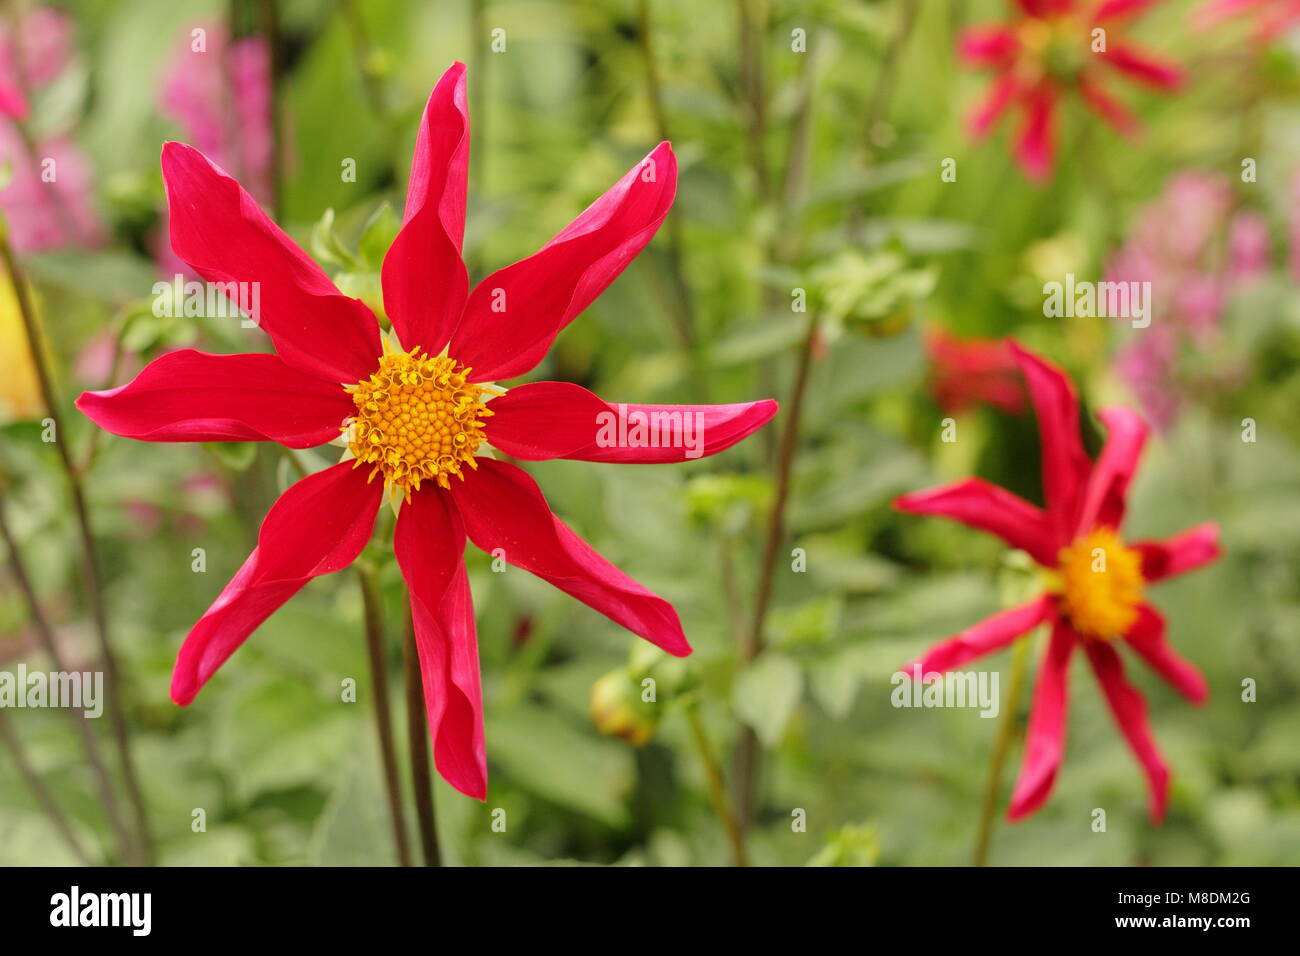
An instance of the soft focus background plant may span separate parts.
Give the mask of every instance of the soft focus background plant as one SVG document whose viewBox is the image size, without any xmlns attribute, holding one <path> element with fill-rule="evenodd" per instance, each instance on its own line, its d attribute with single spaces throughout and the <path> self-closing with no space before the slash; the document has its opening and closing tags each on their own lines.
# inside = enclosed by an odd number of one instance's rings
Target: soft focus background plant
<svg viewBox="0 0 1300 956">
<path fill-rule="evenodd" d="M 1173 642 L 1211 681 L 1209 706 L 1193 710 L 1145 673 L 1134 673 L 1175 776 L 1168 821 L 1149 825 L 1141 777 L 1095 693 L 1074 695 L 1065 765 L 1052 800 L 1032 820 L 999 829 L 993 863 L 1228 864 L 1300 862 L 1300 363 L 1300 68 L 1300 31 L 1261 29 L 1251 8 L 1203 28 L 1202 2 L 1154 2 L 1125 32 L 1188 70 L 1176 94 L 1116 88 L 1144 126 L 1127 141 L 1078 104 L 1062 104 L 1054 176 L 1035 187 L 1012 161 L 1015 122 L 972 144 L 965 123 L 988 78 L 961 65 L 954 48 L 964 26 L 1007 19 L 1011 2 L 548 0 L 195 2 L 82 0 L 66 4 L 6 3 L 0 92 L 17 88 L 27 109 L 0 107 L 1 211 L 45 331 L 65 442 L 89 495 L 131 744 L 161 864 L 374 864 L 394 861 L 373 731 L 357 579 L 346 572 L 317 582 L 270 620 L 190 709 L 169 703 L 169 672 L 181 638 L 248 552 L 265 508 L 296 473 L 271 447 L 154 446 L 98 435 L 65 404 L 80 388 L 119 384 L 159 351 L 190 344 L 215 352 L 265 349 L 261 335 L 230 320 L 154 317 L 151 285 L 179 268 L 166 250 L 158 151 L 166 138 L 196 143 L 236 173 L 350 293 L 373 301 L 421 105 L 452 59 L 469 63 L 473 146 L 467 255 L 476 278 L 535 249 L 661 138 L 673 140 L 682 182 L 670 219 L 644 256 L 562 336 L 539 376 L 587 384 L 614 402 L 782 400 L 774 426 L 718 458 L 668 469 L 535 464 L 555 509 L 615 563 L 676 604 L 697 653 L 682 663 L 642 650 L 607 620 L 522 574 L 472 555 L 492 782 L 483 806 L 436 784 L 441 843 L 447 863 L 725 864 L 743 841 L 750 862 L 828 865 L 957 863 L 969 860 L 996 723 L 970 710 L 894 710 L 890 674 L 925 647 L 997 608 L 1017 569 L 987 536 L 890 512 L 893 495 L 974 472 L 1039 501 L 1035 431 L 992 349 L 963 359 L 953 340 L 1013 336 L 1068 368 L 1087 406 L 1132 401 L 1160 426 L 1134 494 L 1135 536 L 1161 535 L 1210 518 L 1222 523 L 1225 560 L 1161 591 Z M 0 487 L 5 517 L 69 668 L 99 667 L 75 519 L 57 453 L 41 437 L 44 412 L 11 282 L 0 286 Z M 29 710 L 2 715 L 90 858 L 122 860 L 80 740 L 61 713 Z M 1042 284 L 1077 278 L 1148 278 L 1157 284 L 1154 326 L 1042 315 Z M 6 749 L 0 764 L 0 863 L 76 862 Z M 51 667 L 16 579 L 0 578 L 0 668 Z M 400 579 L 380 565 L 398 714 Z M 40 71 L 16 70 L 15 41 L 39 52 Z M 769 559 L 773 568 L 767 613 L 754 615 Z M 116 777 L 106 717 L 93 728 Z M 41 183 L 40 159 L 56 158 L 57 181 Z M 210 60 L 186 51 L 202 26 Z M 357 680 L 358 703 L 339 700 L 345 678 Z M 1107 810 L 1107 833 L 1090 830 L 1094 807 Z M 1243 679 L 1258 681 L 1258 701 L 1241 702 Z M 191 832 L 193 809 L 205 809 L 206 833 Z M 958 441 L 939 437 L 952 415 Z"/>
</svg>

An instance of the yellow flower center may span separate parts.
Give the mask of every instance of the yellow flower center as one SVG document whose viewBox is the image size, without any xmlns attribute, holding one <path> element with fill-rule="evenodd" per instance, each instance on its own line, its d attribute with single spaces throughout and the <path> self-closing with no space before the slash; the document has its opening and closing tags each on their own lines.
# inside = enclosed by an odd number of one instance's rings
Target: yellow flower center
<svg viewBox="0 0 1300 956">
<path fill-rule="evenodd" d="M 468 382 L 468 370 L 449 357 L 421 355 L 418 347 L 408 352 L 393 352 L 383 356 L 376 371 L 367 379 L 345 388 L 351 393 L 357 414 L 343 426 L 351 453 L 359 465 L 373 465 L 369 480 L 382 473 L 386 486 L 398 487 L 407 502 L 411 491 L 419 489 L 422 481 L 433 479 L 444 488 L 449 488 L 449 475 L 464 479 L 462 465 L 477 468 L 474 455 L 485 438 L 484 419 L 493 415 L 483 404 L 483 396 L 493 388 Z"/>
<path fill-rule="evenodd" d="M 1144 588 L 1140 553 L 1125 546 L 1118 535 L 1110 528 L 1098 528 L 1059 551 L 1059 566 L 1062 608 L 1076 630 L 1085 636 L 1106 639 L 1126 633 L 1136 619 Z"/>
</svg>

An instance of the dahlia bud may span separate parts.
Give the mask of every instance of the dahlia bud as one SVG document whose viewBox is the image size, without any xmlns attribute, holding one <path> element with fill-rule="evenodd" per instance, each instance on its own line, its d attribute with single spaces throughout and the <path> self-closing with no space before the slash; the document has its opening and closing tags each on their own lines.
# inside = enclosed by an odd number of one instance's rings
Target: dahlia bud
<svg viewBox="0 0 1300 956">
<path fill-rule="evenodd" d="M 652 687 L 648 689 L 642 686 L 626 668 L 620 667 L 604 675 L 592 685 L 590 700 L 590 716 L 595 727 L 603 735 L 622 738 L 633 746 L 643 746 L 653 738 L 659 721 L 660 711 Z"/>
</svg>

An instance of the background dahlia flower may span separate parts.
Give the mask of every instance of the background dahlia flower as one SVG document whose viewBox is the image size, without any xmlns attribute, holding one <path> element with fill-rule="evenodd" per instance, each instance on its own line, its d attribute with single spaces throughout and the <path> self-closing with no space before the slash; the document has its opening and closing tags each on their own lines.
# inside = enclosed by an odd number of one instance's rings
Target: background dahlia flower
<svg viewBox="0 0 1300 956">
<path fill-rule="evenodd" d="M 120 389 L 84 393 L 76 404 L 88 417 L 113 434 L 149 441 L 274 441 L 292 449 L 318 446 L 336 439 L 345 447 L 342 461 L 289 487 L 271 509 L 260 529 L 258 546 L 186 638 L 172 674 L 172 699 L 187 705 L 212 675 L 266 618 L 314 577 L 347 567 L 369 542 L 384 497 L 401 504 L 392 545 L 407 584 L 436 764 L 449 783 L 470 796 L 485 798 L 487 778 L 475 619 L 463 556 L 466 539 L 558 587 L 674 656 L 691 653 L 674 607 L 611 565 L 551 512 L 539 488 L 522 469 L 492 456 L 490 448 L 524 460 L 560 458 L 651 464 L 686 460 L 686 447 L 609 446 L 597 433 L 610 405 L 574 383 L 534 382 L 504 390 L 492 383 L 526 374 L 542 360 L 558 333 L 603 291 L 652 238 L 672 206 L 678 170 L 670 145 L 663 142 L 535 254 L 491 274 L 471 290 L 462 256 L 470 128 L 462 63 L 445 72 L 428 100 L 417 136 L 403 224 L 382 265 L 383 302 L 393 330 L 387 334 L 362 301 L 344 296 L 232 178 L 193 147 L 168 142 L 162 156 L 174 252 L 207 281 L 260 283 L 260 324 L 277 354 L 212 355 L 187 349 L 165 354 Z M 620 406 L 621 412 L 700 416 L 705 456 L 725 450 L 766 423 L 778 410 L 774 401 L 715 406 Z"/>
<path fill-rule="evenodd" d="M 958 54 L 967 65 L 991 70 L 995 76 L 983 99 L 969 116 L 968 127 L 974 138 L 984 137 L 1008 109 L 1020 114 L 1014 149 L 1017 163 L 1028 178 L 1041 182 L 1050 177 L 1054 165 L 1059 108 L 1064 97 L 1077 96 L 1095 113 L 1125 135 L 1137 130 L 1137 119 L 1106 90 L 1107 74 L 1119 75 L 1150 88 L 1166 91 L 1178 90 L 1183 80 L 1182 71 L 1117 35 L 1126 20 L 1153 5 L 1154 0 L 1009 0 L 1015 9 L 1015 17 L 1006 23 L 970 27 L 958 39 Z M 1104 51 L 1093 52 L 1093 31 L 1096 27 L 1106 31 Z"/>
<path fill-rule="evenodd" d="M 1061 370 L 1012 342 L 1010 346 L 1024 375 L 1036 412 L 1041 442 L 1045 508 L 1038 507 L 1004 489 L 975 478 L 899 497 L 894 506 L 907 513 L 943 516 L 994 534 L 1030 555 L 1041 568 L 1045 591 L 1029 603 L 1005 610 L 940 643 L 902 670 L 925 677 L 951 670 L 1008 645 L 1040 624 L 1049 624 L 1052 633 L 1041 662 L 1030 715 L 1021 770 L 1007 814 L 1013 821 L 1035 812 L 1050 795 L 1064 752 L 1069 666 L 1076 651 L 1086 656 L 1117 724 L 1147 776 L 1151 818 L 1159 822 L 1167 804 L 1169 772 L 1150 730 L 1143 696 L 1126 680 L 1118 646 L 1125 645 L 1189 701 L 1203 704 L 1209 690 L 1199 671 L 1170 646 L 1162 613 L 1145 599 L 1146 586 L 1202 566 L 1219 557 L 1218 528 L 1209 522 L 1164 540 L 1127 543 L 1121 536 L 1127 495 L 1148 432 L 1140 417 L 1127 407 L 1108 407 L 1097 412 L 1109 435 L 1095 463 L 1085 453 L 1080 435 L 1078 402 L 1073 386 Z"/>
</svg>

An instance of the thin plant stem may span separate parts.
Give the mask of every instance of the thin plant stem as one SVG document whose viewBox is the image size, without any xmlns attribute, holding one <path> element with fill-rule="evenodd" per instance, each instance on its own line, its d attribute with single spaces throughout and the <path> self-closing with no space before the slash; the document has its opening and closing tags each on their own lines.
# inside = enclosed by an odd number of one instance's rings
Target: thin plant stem
<svg viewBox="0 0 1300 956">
<path fill-rule="evenodd" d="M 66 817 L 54 797 L 30 761 L 6 714 L 0 709 L 0 737 L 8 749 L 22 777 L 32 791 L 37 801 L 78 860 L 85 866 L 94 865 L 74 833 Z"/>
<path fill-rule="evenodd" d="M 809 312 L 807 329 L 800 351 L 789 404 L 784 414 L 784 425 L 779 444 L 775 469 L 775 488 L 761 563 L 752 620 L 740 648 L 742 663 L 748 666 L 763 649 L 765 624 L 773 589 L 777 559 L 785 538 L 785 519 L 794 460 L 798 445 L 802 410 L 810 376 L 812 356 L 819 328 L 819 313 Z M 743 832 L 751 822 L 759 751 L 757 735 L 751 726 L 743 725 L 737 745 L 735 764 L 737 814 Z"/>
<path fill-rule="evenodd" d="M 694 742 L 705 769 L 710 798 L 715 813 L 723 825 L 732 848 L 733 864 L 739 867 L 749 866 L 743 831 L 739 825 L 727 794 L 724 776 L 700 716 L 698 701 L 692 700 L 686 705 L 686 714 Z"/>
<path fill-rule="evenodd" d="M 63 708 L 77 733 L 91 770 L 107 820 L 111 828 L 123 859 L 129 859 L 132 851 L 132 839 L 130 830 L 123 815 L 116 791 L 102 756 L 98 740 L 88 720 L 71 708 Z M 11 574 L 28 607 L 30 617 L 44 649 L 57 672 L 68 672 L 69 668 L 54 638 L 54 632 L 43 609 L 15 537 L 9 525 L 5 511 L 3 494 L 0 490 L 0 536 L 4 541 L 8 551 Z"/>
<path fill-rule="evenodd" d="M 395 738 L 392 725 L 387 662 L 384 645 L 384 630 L 382 604 L 375 566 L 363 559 L 355 563 L 362 596 L 366 641 L 375 707 L 375 720 L 396 854 L 400 866 L 411 866 L 411 859 L 403 801 Z"/>
<path fill-rule="evenodd" d="M 672 281 L 677 300 L 672 311 L 678 336 L 684 349 L 693 357 L 695 340 L 693 301 L 690 288 L 685 276 L 683 244 L 680 216 L 669 216 L 666 221 L 668 259 Z M 639 20 L 638 33 L 639 45 L 646 73 L 647 92 L 658 140 L 665 141 L 671 140 L 663 101 L 661 80 L 655 56 L 650 0 L 639 0 L 638 12 Z M 705 377 L 699 376 L 698 381 L 703 382 Z"/>
<path fill-rule="evenodd" d="M 422 852 L 426 866 L 442 866 L 437 834 L 430 760 L 430 743 L 424 694 L 413 623 L 408 613 L 404 637 L 403 655 L 409 755 L 412 769 L 412 780 Z"/>
<path fill-rule="evenodd" d="M 281 90 L 283 78 L 283 53 L 280 32 L 280 21 L 278 0 L 260 0 L 261 30 L 269 51 L 271 92 L 270 101 L 272 143 L 270 169 L 271 206 L 276 220 L 280 219 L 282 214 L 285 148 L 284 112 L 281 101 Z"/>
<path fill-rule="evenodd" d="M 1003 767 L 1015 738 L 1019 720 L 1019 704 L 1032 643 L 1032 633 L 1017 641 L 1012 653 L 1010 685 L 999 728 L 990 757 L 989 769 L 972 863 L 976 867 L 986 866 L 993 832 L 996 824 Z"/>
<path fill-rule="evenodd" d="M 54 443 L 68 484 L 81 545 L 85 594 L 95 626 L 105 677 L 110 722 L 136 830 L 135 862 L 152 866 L 154 854 L 146 807 L 129 745 L 129 733 L 120 693 L 122 685 L 117 659 L 111 642 L 95 542 L 84 491 L 82 474 L 74 463 L 63 433 L 57 397 L 40 327 L 23 273 L 16 260 L 6 234 L 0 233 L 0 256 L 14 289 L 47 414 L 54 423 L 56 439 Z"/>
<path fill-rule="evenodd" d="M 753 0 L 737 0 L 741 93 L 742 101 L 745 107 L 744 118 L 751 165 L 760 198 L 766 201 L 771 195 L 770 177 L 766 155 L 766 99 L 761 41 L 763 30 L 756 22 L 752 8 Z"/>
</svg>

